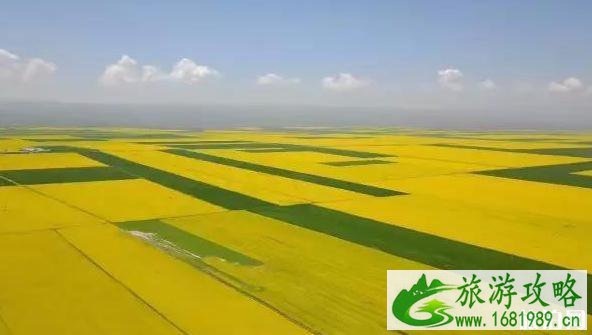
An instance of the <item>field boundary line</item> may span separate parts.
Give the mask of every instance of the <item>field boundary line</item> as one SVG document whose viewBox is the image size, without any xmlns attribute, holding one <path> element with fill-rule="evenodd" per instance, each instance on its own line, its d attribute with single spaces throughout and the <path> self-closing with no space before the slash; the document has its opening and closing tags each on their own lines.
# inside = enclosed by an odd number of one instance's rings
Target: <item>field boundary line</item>
<svg viewBox="0 0 592 335">
<path fill-rule="evenodd" d="M 18 186 L 28 190 L 41 196 L 57 202 L 62 204 L 72 209 L 82 212 L 95 218 L 105 223 L 111 222 L 105 218 L 103 218 L 98 215 L 78 207 L 62 200 L 54 197 L 41 191 L 37 190 L 29 185 L 20 184 L 14 181 L 3 176 L 0 176 L 0 178 L 7 180 L 15 185 L 12 186 Z M 49 228 L 52 229 L 60 229 L 58 228 Z"/>
<path fill-rule="evenodd" d="M 14 333 L 10 328 L 8 325 L 8 324 L 0 312 L 0 324 L 2 324 L 7 331 L 8 332 L 7 335 L 14 334 Z"/>
<path fill-rule="evenodd" d="M 175 323 L 166 316 L 145 300 L 138 294 L 113 275 L 84 252 L 73 243 L 64 236 L 59 230 L 55 229 L 54 232 L 70 246 L 73 248 L 88 261 L 104 273 L 116 283 L 122 287 L 142 303 L 181 333 L 185 335 L 191 335 Z"/>
</svg>

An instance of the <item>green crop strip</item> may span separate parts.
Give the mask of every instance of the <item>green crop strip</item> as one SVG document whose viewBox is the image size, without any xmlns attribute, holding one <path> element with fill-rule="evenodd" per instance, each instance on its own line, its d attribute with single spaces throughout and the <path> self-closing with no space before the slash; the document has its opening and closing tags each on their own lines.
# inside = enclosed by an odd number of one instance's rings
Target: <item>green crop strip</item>
<svg viewBox="0 0 592 335">
<path fill-rule="evenodd" d="M 87 134 L 79 134 L 78 136 L 86 138 L 101 139 L 166 139 L 171 138 L 175 139 L 180 138 L 188 138 L 184 135 L 163 133 L 161 134 L 157 133 L 149 134 L 124 133 L 94 133 L 92 132 Z"/>
<path fill-rule="evenodd" d="M 532 149 L 516 149 L 498 148 L 490 147 L 472 146 L 464 145 L 442 144 L 433 144 L 433 146 L 447 147 L 454 148 L 466 149 L 483 150 L 493 151 L 508 152 L 516 153 L 539 154 L 543 155 L 564 156 L 573 157 L 592 158 L 592 148 L 554 148 Z"/>
<path fill-rule="evenodd" d="M 362 158 L 369 158 L 392 157 L 388 155 L 376 153 L 339 149 L 335 148 L 321 147 L 294 144 L 274 143 L 268 143 L 252 142 L 250 143 L 225 143 L 203 144 L 175 145 L 171 145 L 171 147 L 190 149 L 282 149 L 288 152 L 291 151 L 299 151 L 314 152 L 334 155 L 347 157 Z"/>
<path fill-rule="evenodd" d="M 321 164 L 339 167 L 355 166 L 364 165 L 386 164 L 391 164 L 396 162 L 381 160 L 359 160 L 355 161 L 348 161 L 326 162 Z"/>
<path fill-rule="evenodd" d="M 239 151 L 253 153 L 269 153 L 288 152 L 302 152 L 306 150 L 297 149 L 285 148 L 263 148 L 261 149 L 239 149 Z"/>
<path fill-rule="evenodd" d="M 184 193 L 227 209 L 241 209 L 293 225 L 381 251 L 396 256 L 401 257 L 442 269 L 563 269 L 559 266 L 497 251 L 405 228 L 310 204 L 287 206 L 279 206 L 239 193 L 230 191 L 133 162 L 95 150 L 67 147 L 49 147 L 54 151 L 77 152 L 93 159 Z M 588 292 L 592 292 L 592 276 L 588 274 Z M 592 311 L 592 300 L 588 301 L 588 312 Z"/>
<path fill-rule="evenodd" d="M 268 174 L 321 185 L 379 197 L 401 195 L 405 193 L 387 189 L 351 182 L 315 175 L 288 170 L 257 164 L 231 159 L 202 153 L 179 149 L 169 149 L 164 152 L 209 162 Z"/>
<path fill-rule="evenodd" d="M 515 269 L 520 270 L 551 269 L 565 269 L 559 266 L 461 242 L 365 218 L 342 212 L 308 204 L 281 207 L 279 206 L 257 208 L 248 211 L 284 222 L 388 253 L 397 256 L 442 269 Z M 587 288 L 588 292 L 592 292 L 592 276 L 588 273 Z M 592 301 L 588 300 L 588 313 L 592 313 Z"/>
<path fill-rule="evenodd" d="M 119 227 L 127 231 L 134 232 L 140 232 L 146 234 L 156 243 L 163 242 L 165 247 L 173 247 L 176 251 L 188 253 L 188 256 L 196 256 L 201 259 L 207 257 L 216 257 L 225 260 L 229 262 L 247 266 L 255 266 L 263 264 L 262 262 L 213 242 L 190 233 L 186 231 L 158 220 L 149 220 L 145 221 L 140 221 L 126 222 L 118 224 Z"/>
<path fill-rule="evenodd" d="M 87 157 L 135 176 L 143 178 L 194 197 L 217 205 L 229 209 L 244 209 L 255 207 L 272 205 L 271 203 L 255 198 L 221 188 L 195 180 L 137 163 L 109 154 L 95 150 L 69 147 L 47 147 L 54 151 L 74 151 Z"/>
<path fill-rule="evenodd" d="M 349 150 L 333 148 L 325 147 L 320 147 L 301 145 L 287 145 L 287 148 L 297 149 L 301 149 L 303 151 L 314 152 L 334 155 L 341 156 L 359 158 L 373 158 L 390 157 L 393 155 L 389 155 L 377 153 Z"/>
<path fill-rule="evenodd" d="M 90 141 L 104 141 L 107 139 L 91 138 L 62 138 L 60 139 L 25 139 L 23 140 L 38 142 L 71 142 Z"/>
<path fill-rule="evenodd" d="M 578 157 L 587 158 L 592 158 L 592 148 L 550 148 L 546 149 L 526 149 L 521 152 L 524 152 L 536 154 L 550 155 L 561 156 Z"/>
<path fill-rule="evenodd" d="M 592 177 L 588 176 L 575 174 L 576 172 L 580 172 L 592 169 L 592 162 L 577 163 L 553 165 L 518 168 L 505 169 L 474 172 L 472 173 L 490 176 L 506 178 L 563 185 L 587 188 L 592 188 Z"/>
<path fill-rule="evenodd" d="M 290 138 L 301 139 L 367 139 L 372 137 L 366 136 L 296 136 Z"/>
<path fill-rule="evenodd" d="M 440 268 L 450 269 L 519 269 L 559 268 L 559 267 L 480 247 L 381 222 L 347 213 L 310 204 L 264 207 L 248 210 L 254 213 L 325 234 L 401 257 Z"/>
<path fill-rule="evenodd" d="M 184 144 L 178 144 L 170 145 L 170 147 L 189 149 L 247 149 L 278 148 L 282 148 L 282 146 L 273 144 L 259 143 L 247 142 L 245 143 L 218 143 Z"/>
<path fill-rule="evenodd" d="M 524 137 L 516 138 L 493 138 L 470 136 L 460 136 L 441 134 L 416 134 L 416 136 L 427 137 L 441 138 L 454 139 L 461 139 L 481 141 L 488 141 L 511 142 L 552 142 L 568 140 L 564 138 L 548 138 L 536 137 L 528 138 Z M 438 146 L 447 146 L 454 147 L 458 146 L 463 147 L 472 147 L 468 146 L 449 144 L 431 144 Z"/>
<path fill-rule="evenodd" d="M 341 156 L 359 158 L 375 158 L 388 157 L 392 157 L 392 155 L 380 154 L 378 153 L 364 152 L 349 150 L 340 149 L 323 147 L 296 146 L 296 147 L 301 148 L 306 148 L 306 151 L 321 153 Z"/>
<path fill-rule="evenodd" d="M 247 143 L 250 141 L 234 140 L 188 140 L 186 141 L 150 141 L 136 142 L 134 143 L 141 144 L 155 144 L 159 145 L 160 144 L 165 145 L 194 144 L 222 144 L 243 143 Z"/>
<path fill-rule="evenodd" d="M 502 169 L 472 172 L 478 174 L 497 177 L 554 184 L 587 188 L 592 188 L 592 177 L 588 176 L 575 174 L 575 173 L 592 169 L 592 162 L 582 162 L 577 163 L 550 165 L 516 168 Z M 540 149 L 511 149 L 467 146 L 440 144 L 436 146 L 461 148 L 466 149 L 487 150 L 523 153 L 551 155 L 579 157 L 592 157 L 592 148 L 562 148 Z"/>
<path fill-rule="evenodd" d="M 476 150 L 497 151 L 503 152 L 524 153 L 529 153 L 524 151 L 530 150 L 528 149 L 513 149 L 501 148 L 489 147 L 475 146 L 467 145 L 445 144 L 431 144 L 431 146 L 445 147 L 449 148 L 468 149 Z"/>
<path fill-rule="evenodd" d="M 97 181 L 120 180 L 137 178 L 112 167 L 82 167 L 80 168 L 62 168 L 40 169 L 14 170 L 10 170 L 0 171 L 0 176 L 4 177 L 18 184 L 25 185 L 64 183 Z"/>
</svg>

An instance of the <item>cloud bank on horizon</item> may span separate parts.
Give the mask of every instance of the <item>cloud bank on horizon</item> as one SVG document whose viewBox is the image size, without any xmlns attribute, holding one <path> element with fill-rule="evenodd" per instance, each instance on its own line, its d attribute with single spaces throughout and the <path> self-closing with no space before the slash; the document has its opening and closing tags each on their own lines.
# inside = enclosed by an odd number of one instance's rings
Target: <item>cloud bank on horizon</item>
<svg viewBox="0 0 592 335">
<path fill-rule="evenodd" d="M 171 66 L 170 70 L 166 71 L 155 65 L 142 65 L 136 59 L 124 54 L 116 62 L 106 65 L 104 70 L 98 77 L 99 86 L 110 87 L 117 87 L 129 85 L 138 85 L 162 82 L 178 83 L 188 85 L 195 85 L 212 78 L 219 78 L 221 75 L 219 71 L 207 65 L 200 65 L 188 58 L 182 58 Z M 0 82 L 13 84 L 20 83 L 24 84 L 49 79 L 57 72 L 58 66 L 54 63 L 37 57 L 23 58 L 5 49 L 0 49 Z M 327 76 L 320 79 L 320 87 L 328 91 L 351 94 L 357 90 L 363 89 L 376 84 L 374 80 L 359 77 L 347 72 L 343 72 Z M 450 67 L 437 70 L 435 80 L 443 91 L 458 93 L 465 91 L 467 87 L 465 80 L 465 74 L 458 68 Z M 553 94 L 579 93 L 583 95 L 590 95 L 592 91 L 592 86 L 586 87 L 581 79 L 572 76 L 561 80 L 549 82 L 546 86 L 546 91 Z M 287 77 L 270 72 L 256 78 L 255 84 L 259 86 L 275 86 L 284 87 L 303 83 L 302 79 L 295 77 Z M 493 91 L 501 88 L 491 78 L 486 79 L 472 83 L 472 87 L 487 91 Z M 524 84 L 515 89 L 519 92 L 524 92 L 524 85 L 528 86 L 530 92 L 532 85 Z"/>
<path fill-rule="evenodd" d="M 508 0 L 478 2 L 461 0 L 450 4 L 428 1 L 400 1 L 378 0 L 372 3 L 347 0 L 340 2 L 303 0 L 296 2 L 261 1 L 254 5 L 240 1 L 220 2 L 181 2 L 176 5 L 164 2 L 141 6 L 136 3 L 111 0 L 73 3 L 68 1 L 37 2 L 23 0 L 3 4 L 0 16 L 0 100 L 47 100 L 89 102 L 191 103 L 318 105 L 354 107 L 395 107 L 491 109 L 528 106 L 532 109 L 553 109 L 560 113 L 571 106 L 592 108 L 592 45 L 590 41 L 592 2 L 581 0 L 570 1 L 520 2 Z"/>
</svg>

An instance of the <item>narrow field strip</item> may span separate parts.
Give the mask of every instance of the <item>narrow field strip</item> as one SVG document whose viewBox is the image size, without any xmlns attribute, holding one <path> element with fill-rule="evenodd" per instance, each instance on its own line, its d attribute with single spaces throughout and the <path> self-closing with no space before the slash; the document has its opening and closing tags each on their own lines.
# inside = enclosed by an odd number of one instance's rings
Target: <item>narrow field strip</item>
<svg viewBox="0 0 592 335">
<path fill-rule="evenodd" d="M 592 162 L 583 162 L 581 163 L 564 164 L 554 165 L 538 166 L 519 168 L 492 170 L 474 172 L 472 173 L 490 176 L 546 183 L 571 186 L 587 188 L 592 188 L 592 176 L 577 173 L 592 169 Z"/>
<path fill-rule="evenodd" d="M 164 152 L 210 162 L 239 168 L 288 178 L 346 190 L 368 195 L 382 197 L 387 196 L 404 195 L 405 193 L 383 188 L 351 182 L 315 175 L 252 163 L 196 152 L 179 149 L 169 149 Z"/>
<path fill-rule="evenodd" d="M 326 162 L 320 164 L 338 167 L 356 166 L 365 165 L 387 164 L 392 164 L 397 162 L 381 160 L 358 160 L 356 161 L 348 161 Z"/>
<path fill-rule="evenodd" d="M 302 150 L 286 148 L 262 148 L 260 149 L 239 149 L 238 151 L 246 152 L 251 153 L 270 153 L 289 152 L 302 152 L 307 150 Z"/>
<path fill-rule="evenodd" d="M 108 139 L 100 138 L 57 138 L 53 139 L 49 138 L 44 139 L 40 138 L 34 139 L 36 138 L 34 138 L 27 139 L 28 141 L 39 142 L 73 142 L 94 141 L 105 141 Z"/>
<path fill-rule="evenodd" d="M 494 167 L 468 163 L 446 162 L 429 159 L 420 159 L 401 156 L 397 157 L 395 164 L 375 164 L 346 168 L 329 166 L 321 163 L 339 161 L 328 155 L 315 153 L 303 153 L 296 155 L 281 153 L 274 153 L 258 155 L 247 154 L 237 151 L 216 150 L 212 152 L 204 152 L 207 154 L 281 169 L 310 174 L 362 184 L 375 186 L 405 192 L 394 184 L 388 186 L 375 184 L 383 180 L 446 174 L 454 172 L 464 172 L 484 170 Z"/>
<path fill-rule="evenodd" d="M 592 228 L 588 221 L 569 220 L 568 218 L 556 218 L 508 208 L 488 208 L 480 204 L 474 204 L 414 193 L 405 197 L 379 198 L 369 199 L 363 202 L 353 201 L 345 201 L 319 204 L 319 206 L 402 227 L 484 248 L 495 250 L 568 268 L 579 269 L 592 268 L 592 258 L 581 258 L 579 254 L 592 254 L 592 246 L 585 237 L 592 235 Z M 504 236 L 504 239 L 484 238 L 484 233 L 488 236 Z M 548 237 L 552 235 L 553 243 L 549 243 Z"/>
<path fill-rule="evenodd" d="M 304 204 L 280 207 L 279 206 L 250 209 L 251 212 L 322 233 L 394 255 L 442 269 L 518 269 L 523 270 L 534 269 L 563 269 L 563 267 L 551 264 L 469 244 L 369 219 L 313 205 Z M 588 291 L 592 291 L 592 275 L 588 274 Z M 592 314 L 592 301 L 588 301 L 588 311 Z"/>
<path fill-rule="evenodd" d="M 98 217 L 105 221 L 114 222 L 145 220 L 167 217 L 194 215 L 224 211 L 225 209 L 212 204 L 144 179 L 139 179 L 77 183 L 33 185 L 28 187 L 34 190 Z"/>
<path fill-rule="evenodd" d="M 243 143 L 247 143 L 251 141 L 239 140 L 202 140 L 187 138 L 187 141 L 151 141 L 133 142 L 139 144 L 147 144 L 166 145 L 170 145 L 191 144 L 224 144 Z"/>
<path fill-rule="evenodd" d="M 105 166 L 105 165 L 75 153 L 55 153 L 47 151 L 43 151 L 41 152 L 30 153 L 24 152 L 6 153 L 0 154 L 0 171 L 5 170 L 16 170 L 39 169 L 64 168 L 75 168 L 94 167 Z"/>
<path fill-rule="evenodd" d="M 214 143 L 190 144 L 173 144 L 168 146 L 172 147 L 188 149 L 265 149 L 276 148 L 283 149 L 283 145 L 279 144 L 267 143 L 245 142 L 238 142 L 234 143 Z"/>
<path fill-rule="evenodd" d="M 57 150 L 75 151 L 85 156 L 126 172 L 132 175 L 143 178 L 172 189 L 227 209 L 243 209 L 255 207 L 269 206 L 274 204 L 262 200 L 218 187 L 212 185 L 140 164 L 109 154 L 95 150 L 70 147 L 61 147 Z"/>
<path fill-rule="evenodd" d="M 83 167 L 81 168 L 62 168 L 40 169 L 14 170 L 8 170 L 0 171 L 1 176 L 21 185 L 53 184 L 58 183 L 67 183 L 97 181 L 118 180 L 133 179 L 138 178 L 111 167 Z"/>
<path fill-rule="evenodd" d="M 447 147 L 456 148 L 466 149 L 483 150 L 493 151 L 510 152 L 519 153 L 536 154 L 558 156 L 576 157 L 587 158 L 592 158 L 592 147 L 560 148 L 527 149 L 519 149 L 499 148 L 453 144 L 433 144 L 433 146 Z"/>
<path fill-rule="evenodd" d="M 377 186 L 388 187 L 392 185 L 397 187 L 413 196 L 428 195 L 458 203 L 461 207 L 465 204 L 482 207 L 486 213 L 501 211 L 513 211 L 548 216 L 560 224 L 563 220 L 590 223 L 590 213 L 589 208 L 592 201 L 590 189 L 535 182 L 468 173 L 464 174 L 444 175 L 379 182 Z M 412 208 L 416 208 L 414 203 Z"/>
<path fill-rule="evenodd" d="M 398 146 L 389 146 L 373 147 L 374 151 L 389 154 L 396 154 L 399 158 L 420 158 L 461 163 L 475 164 L 492 168 L 504 168 L 523 167 L 539 165 L 562 164 L 580 162 L 585 161 L 585 159 L 578 157 L 557 156 L 533 154 L 528 154 L 515 152 L 495 150 L 481 150 L 453 147 L 443 145 L 427 144 L 414 144 Z M 351 149 L 359 149 L 357 145 Z"/>
<path fill-rule="evenodd" d="M 255 209 L 249 211 L 268 217 L 309 229 L 372 248 L 439 268 L 469 269 L 473 268 L 484 269 L 511 269 L 562 268 L 557 266 L 491 250 L 393 225 L 339 211 L 307 204 L 282 207 L 278 206 Z"/>
<path fill-rule="evenodd" d="M 271 176 L 237 168 L 201 161 L 156 150 L 148 151 L 103 151 L 110 154 L 141 164 L 228 190 L 257 198 L 264 201 L 279 205 L 288 205 L 339 198 L 340 196 L 349 198 L 361 196 L 356 193 L 300 182 L 285 178 L 275 176 Z M 313 200 L 305 197 L 312 193 L 321 195 Z M 325 196 L 330 194 L 332 197 Z"/>
<path fill-rule="evenodd" d="M 365 136 L 295 136 L 290 138 L 301 139 L 368 139 L 373 137 Z"/>
<path fill-rule="evenodd" d="M 393 157 L 393 155 L 387 155 L 378 153 L 359 151 L 326 147 L 320 147 L 304 145 L 288 144 L 284 144 L 287 148 L 298 149 L 305 149 L 302 151 L 306 151 L 333 155 L 349 157 L 360 158 L 376 158 Z"/>
<path fill-rule="evenodd" d="M 171 145 L 174 147 L 188 149 L 273 149 L 282 150 L 282 152 L 299 152 L 303 151 L 321 153 L 347 157 L 362 158 L 369 158 L 392 157 L 392 155 L 388 155 L 377 153 L 358 151 L 334 148 L 326 147 L 320 147 L 304 145 L 283 143 L 274 143 L 253 142 L 249 143 L 230 143 L 208 144 Z"/>
<path fill-rule="evenodd" d="M 455 139 L 476 140 L 489 141 L 512 142 L 547 142 L 562 141 L 566 141 L 570 139 L 564 138 L 546 138 L 532 137 L 528 138 L 524 137 L 512 138 L 492 138 L 488 137 L 466 136 L 446 136 L 442 135 L 438 136 L 434 135 L 428 135 L 417 135 L 420 136 L 425 136 L 438 138 Z"/>
<path fill-rule="evenodd" d="M 124 151 L 103 151 L 110 154 L 145 165 L 225 189 L 260 199 L 278 205 L 290 205 L 302 203 L 332 201 L 350 199 L 358 199 L 372 197 L 353 192 L 300 181 L 238 168 L 209 162 L 172 154 L 157 150 L 131 152 Z"/>
<path fill-rule="evenodd" d="M 188 257 L 195 258 L 200 260 L 207 257 L 215 257 L 228 262 L 235 264 L 247 266 L 257 266 L 263 264 L 257 260 L 233 250 L 180 229 L 159 220 L 148 220 L 146 221 L 120 222 L 117 226 L 137 236 L 157 245 L 158 247 L 168 249 L 181 254 L 181 257 Z"/>
<path fill-rule="evenodd" d="M 94 133 L 92 132 L 90 133 L 80 133 L 78 136 L 85 138 L 100 139 L 108 140 L 111 139 L 166 139 L 170 138 L 172 139 L 185 138 L 189 137 L 185 135 L 176 134 L 172 133 L 119 133 L 115 132 L 111 133 L 107 132 L 98 132 Z M 72 136 L 77 136 L 76 134 Z"/>
</svg>

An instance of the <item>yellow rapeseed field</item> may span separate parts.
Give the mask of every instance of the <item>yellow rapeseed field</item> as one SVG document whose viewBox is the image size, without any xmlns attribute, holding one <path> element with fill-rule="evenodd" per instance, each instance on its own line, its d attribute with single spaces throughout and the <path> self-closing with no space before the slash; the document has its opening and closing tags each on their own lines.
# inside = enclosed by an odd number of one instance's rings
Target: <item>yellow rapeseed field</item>
<svg viewBox="0 0 592 335">
<path fill-rule="evenodd" d="M 173 217 L 215 212 L 223 210 L 219 207 L 166 188 L 151 182 L 139 179 L 133 180 L 106 181 L 58 184 L 48 184 L 31 186 L 34 190 L 69 204 L 75 207 L 111 222 L 131 221 L 162 217 Z"/>
<path fill-rule="evenodd" d="M 23 232 L 48 229 L 53 229 L 61 227 L 94 224 L 103 222 L 89 214 L 74 208 L 70 205 L 43 195 L 25 187 L 19 186 L 5 186 L 0 188 L 0 233 L 13 232 Z"/>
<path fill-rule="evenodd" d="M 26 154 L 8 154 L 0 155 L 0 170 L 14 170 L 37 169 L 64 168 L 69 167 L 84 167 L 103 166 L 105 165 L 75 153 L 47 153 L 38 155 Z"/>
<path fill-rule="evenodd" d="M 592 133 L 486 132 L 433 131 L 397 128 L 307 129 L 239 129 L 192 131 L 115 128 L 0 128 L 0 335 L 75 334 L 192 334 L 321 334 L 332 335 L 387 334 L 385 310 L 386 270 L 409 269 L 488 269 L 493 261 L 509 268 L 548 268 L 587 269 L 589 279 L 592 264 Z M 411 335 L 431 332 L 409 331 Z"/>
<path fill-rule="evenodd" d="M 120 281 L 123 286 L 131 287 L 136 295 L 147 304 L 157 310 L 167 319 L 185 331 L 192 334 L 284 334 L 288 335 L 307 334 L 305 330 L 278 314 L 212 277 L 160 251 L 141 241 L 134 239 L 114 226 L 97 226 L 91 229 L 68 229 L 60 230 L 67 240 L 98 263 L 102 268 Z"/>
</svg>

